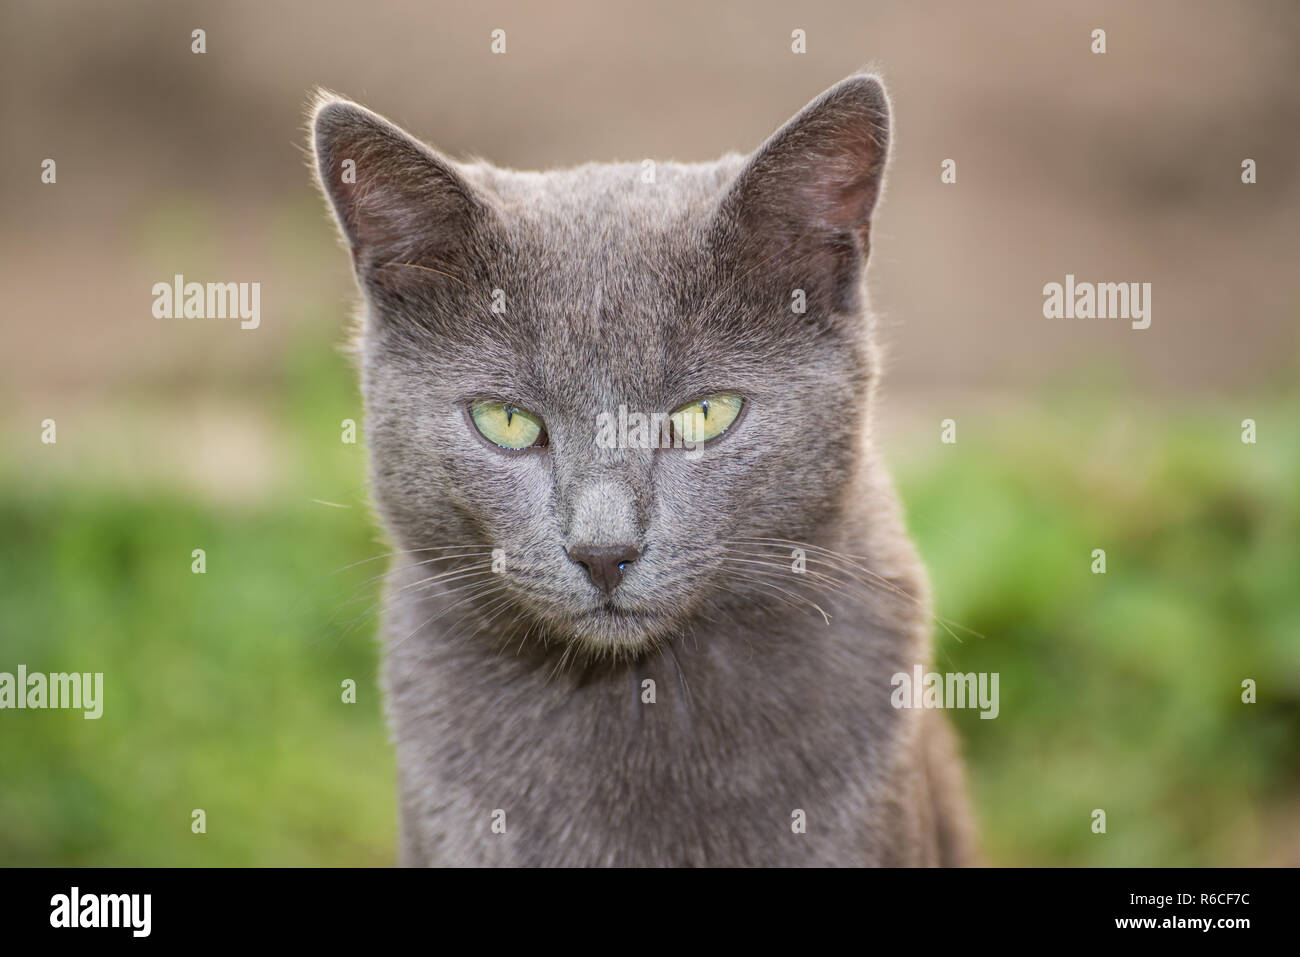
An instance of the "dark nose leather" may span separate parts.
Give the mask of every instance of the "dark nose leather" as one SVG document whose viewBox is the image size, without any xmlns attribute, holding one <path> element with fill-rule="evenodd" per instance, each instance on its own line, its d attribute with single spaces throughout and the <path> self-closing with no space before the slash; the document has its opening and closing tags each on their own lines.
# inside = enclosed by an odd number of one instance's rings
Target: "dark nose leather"
<svg viewBox="0 0 1300 957">
<path fill-rule="evenodd" d="M 595 546 L 579 545 L 567 549 L 567 553 L 572 561 L 584 566 L 593 584 L 606 594 L 612 593 L 620 582 L 626 566 L 639 558 L 642 552 L 630 545 L 607 545 Z"/>
</svg>

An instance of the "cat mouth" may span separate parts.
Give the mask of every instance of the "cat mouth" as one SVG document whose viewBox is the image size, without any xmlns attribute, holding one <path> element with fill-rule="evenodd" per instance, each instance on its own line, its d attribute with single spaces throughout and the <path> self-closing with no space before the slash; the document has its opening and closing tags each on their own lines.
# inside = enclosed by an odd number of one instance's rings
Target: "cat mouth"
<svg viewBox="0 0 1300 957">
<path fill-rule="evenodd" d="M 602 646 L 637 646 L 663 633 L 669 626 L 671 618 L 653 610 L 625 607 L 608 600 L 596 606 L 578 614 L 571 621 L 577 635 Z"/>
<path fill-rule="evenodd" d="M 611 618 L 630 621 L 648 619 L 653 617 L 650 613 L 643 611 L 624 607 L 616 604 L 611 600 L 607 600 L 598 606 L 582 614 L 582 618 L 597 619 L 606 619 Z"/>
<path fill-rule="evenodd" d="M 597 614 L 607 614 L 619 617 L 635 617 L 644 613 L 638 611 L 620 606 L 611 601 L 606 600 L 595 612 Z"/>
</svg>

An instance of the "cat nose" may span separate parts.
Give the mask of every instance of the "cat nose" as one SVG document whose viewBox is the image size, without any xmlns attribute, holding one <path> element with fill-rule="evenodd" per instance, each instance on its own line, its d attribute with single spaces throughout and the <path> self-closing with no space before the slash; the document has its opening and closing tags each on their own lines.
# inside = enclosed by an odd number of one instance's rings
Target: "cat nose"
<svg viewBox="0 0 1300 957">
<path fill-rule="evenodd" d="M 610 594 L 619 585 L 627 565 L 637 560 L 642 552 L 632 545 L 578 545 L 565 549 L 571 560 L 585 567 L 591 580 L 603 593 Z"/>
</svg>

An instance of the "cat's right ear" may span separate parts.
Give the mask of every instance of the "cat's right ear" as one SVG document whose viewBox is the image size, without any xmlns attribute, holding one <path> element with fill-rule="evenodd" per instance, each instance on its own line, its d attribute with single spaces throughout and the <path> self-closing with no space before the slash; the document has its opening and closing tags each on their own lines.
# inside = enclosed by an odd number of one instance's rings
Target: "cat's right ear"
<svg viewBox="0 0 1300 957">
<path fill-rule="evenodd" d="M 359 280 L 380 288 L 400 286 L 412 278 L 411 269 L 432 270 L 459 279 L 476 236 L 491 216 L 490 206 L 456 170 L 454 163 L 376 114 L 348 100 L 321 93 L 312 112 L 311 133 L 317 176 L 351 251 Z"/>
</svg>

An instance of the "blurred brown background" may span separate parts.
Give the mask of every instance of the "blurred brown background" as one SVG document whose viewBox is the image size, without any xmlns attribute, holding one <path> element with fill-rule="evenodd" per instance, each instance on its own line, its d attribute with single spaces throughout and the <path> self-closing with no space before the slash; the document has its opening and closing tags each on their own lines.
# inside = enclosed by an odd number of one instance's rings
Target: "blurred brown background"
<svg viewBox="0 0 1300 957">
<path fill-rule="evenodd" d="M 749 150 L 824 87 L 867 64 L 883 73 L 894 100 L 896 153 L 875 242 L 874 289 L 891 345 L 894 385 L 1016 388 L 1103 359 L 1109 375 L 1150 390 L 1227 388 L 1289 367 L 1296 357 L 1300 8 L 1289 2 L 1048 5 L 1037 3 L 347 3 L 328 0 L 309 4 L 8 2 L 0 20 L 0 79 L 4 124 L 0 264 L 6 296 L 0 375 L 25 395 L 85 390 L 203 368 L 265 364 L 286 330 L 351 289 L 344 258 L 269 256 L 276 234 L 319 219 L 315 240 L 332 239 L 304 167 L 302 125 L 308 94 L 318 84 L 357 99 L 454 155 L 478 154 L 498 164 L 536 168 L 600 159 L 708 159 L 730 149 Z M 261 280 L 264 319 L 255 341 L 208 328 L 162 337 L 149 312 L 149 286 L 174 269 L 194 278 Z M 1082 279 L 1153 282 L 1154 323 L 1140 334 L 1118 322 L 1052 323 L 1041 318 L 1042 285 L 1070 272 Z M 58 160 L 57 187 L 39 182 L 44 157 Z M 1239 182 L 1244 157 L 1258 161 L 1259 184 Z M 1090 53 L 1090 30 L 1106 29 L 1109 53 Z M 507 30 L 508 54 L 489 53 L 489 33 Z M 939 183 L 944 158 L 958 161 L 958 184 Z M 207 30 L 207 54 L 189 52 L 194 27 Z M 789 51 L 794 28 L 808 32 L 808 54 Z"/>
</svg>

